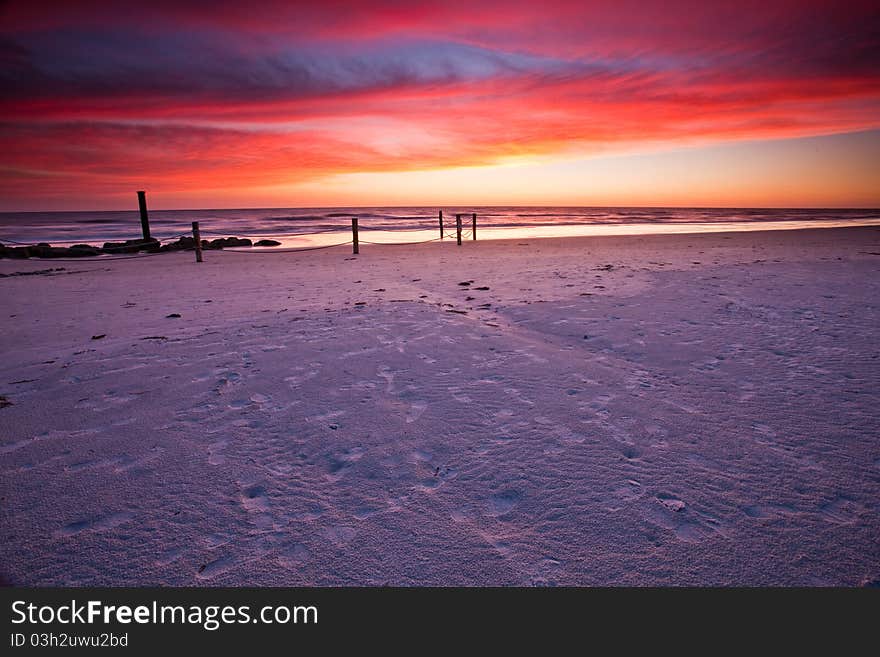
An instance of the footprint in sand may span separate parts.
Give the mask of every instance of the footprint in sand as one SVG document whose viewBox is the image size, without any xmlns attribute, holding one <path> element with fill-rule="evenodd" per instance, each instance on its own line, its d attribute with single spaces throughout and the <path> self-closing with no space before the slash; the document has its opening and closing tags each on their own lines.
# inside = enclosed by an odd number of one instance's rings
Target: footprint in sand
<svg viewBox="0 0 880 657">
<path fill-rule="evenodd" d="M 285 514 L 286 520 L 294 522 L 310 522 L 321 518 L 326 510 L 320 503 L 315 502 L 311 502 L 305 504 L 301 510 L 292 511 Z"/>
<path fill-rule="evenodd" d="M 448 481 L 454 480 L 458 476 L 458 472 L 454 469 L 447 466 L 437 466 L 432 469 L 429 477 L 423 479 L 417 484 L 415 488 L 423 492 L 432 492 L 437 490 Z"/>
<path fill-rule="evenodd" d="M 331 422 L 335 419 L 346 415 L 346 411 L 342 410 L 333 410 L 326 413 L 319 415 L 308 417 L 306 421 L 322 423 L 325 422 L 331 423 L 331 428 L 337 428 L 339 427 Z"/>
<path fill-rule="evenodd" d="M 208 463 L 212 465 L 223 465 L 226 461 L 226 457 L 221 453 L 228 445 L 230 441 L 222 440 L 208 445 Z"/>
<path fill-rule="evenodd" d="M 98 412 L 110 410 L 114 407 L 132 402 L 138 398 L 139 394 L 129 394 L 119 393 L 111 390 L 101 396 L 100 401 L 87 400 L 76 403 L 73 408 L 92 410 Z"/>
<path fill-rule="evenodd" d="M 114 474 L 121 474 L 134 472 L 159 458 L 165 450 L 157 445 L 146 454 L 136 458 L 129 455 L 125 455 L 121 458 L 119 463 L 113 469 Z"/>
<path fill-rule="evenodd" d="M 28 445 L 32 443 L 37 438 L 28 438 L 0 446 L 0 454 L 6 454 L 11 453 Z"/>
<path fill-rule="evenodd" d="M 433 454 L 426 450 L 421 449 L 417 449 L 412 453 L 412 457 L 413 461 L 418 462 L 430 462 L 433 458 Z"/>
<path fill-rule="evenodd" d="M 459 388 L 453 387 L 448 389 L 453 399 L 457 402 L 466 404 L 472 401 L 471 397 L 466 394 L 461 392 Z"/>
<path fill-rule="evenodd" d="M 178 560 L 183 555 L 183 548 L 172 548 L 162 553 L 155 561 L 156 565 L 161 566 L 166 566 Z"/>
<path fill-rule="evenodd" d="M 677 513 L 685 510 L 686 505 L 682 500 L 667 494 L 661 493 L 657 495 L 656 500 L 660 505 L 669 510 Z"/>
<path fill-rule="evenodd" d="M 100 467 L 106 463 L 102 460 L 88 460 L 84 461 L 80 461 L 69 465 L 64 466 L 65 471 L 70 472 L 78 472 L 82 470 L 87 470 Z"/>
<path fill-rule="evenodd" d="M 388 366 L 381 366 L 378 371 L 378 376 L 386 380 L 386 394 L 394 394 L 393 383 L 395 375 Z"/>
<path fill-rule="evenodd" d="M 756 441 L 763 444 L 772 444 L 777 435 L 775 431 L 770 427 L 766 425 L 757 423 L 752 425 L 752 429 L 761 437 L 756 437 Z"/>
<path fill-rule="evenodd" d="M 210 579 L 227 571 L 237 564 L 237 560 L 230 556 L 225 556 L 203 564 L 198 569 L 196 577 L 203 580 Z"/>
<path fill-rule="evenodd" d="M 217 394 L 222 394 L 231 387 L 240 382 L 241 378 L 239 374 L 235 372 L 223 372 L 220 376 L 214 389 Z"/>
<path fill-rule="evenodd" d="M 527 359 L 534 363 L 539 364 L 544 364 L 548 362 L 546 358 L 540 357 L 536 355 L 530 351 L 525 349 L 517 349 L 513 352 Z"/>
<path fill-rule="evenodd" d="M 97 518 L 82 520 L 68 524 L 56 532 L 56 536 L 65 537 L 73 536 L 85 531 L 96 531 L 114 528 L 127 522 L 133 518 L 133 514 L 128 512 L 120 512 Z"/>
<path fill-rule="evenodd" d="M 850 524 L 857 521 L 863 509 L 857 502 L 845 496 L 839 496 L 831 500 L 820 505 L 819 510 L 824 519 L 835 524 Z"/>
<path fill-rule="evenodd" d="M 494 495 L 488 499 L 489 514 L 494 517 L 500 517 L 508 514 L 512 512 L 522 500 L 523 496 L 521 492 L 515 489 L 506 489 Z"/>
<path fill-rule="evenodd" d="M 534 406 L 535 402 L 523 396 L 518 389 L 510 387 L 512 388 L 504 388 L 503 390 L 505 394 L 511 396 L 519 402 L 530 406 Z"/>
<path fill-rule="evenodd" d="M 689 454 L 684 457 L 686 461 L 693 464 L 700 469 L 710 472 L 721 472 L 723 468 L 722 468 L 721 464 L 716 461 L 698 454 Z"/>
<path fill-rule="evenodd" d="M 381 509 L 377 507 L 369 505 L 363 505 L 356 508 L 353 513 L 354 517 L 359 520 L 365 520 L 381 513 Z"/>
<path fill-rule="evenodd" d="M 357 529 L 351 526 L 339 525 L 325 529 L 323 534 L 335 547 L 343 547 L 349 544 L 354 539 L 357 534 Z"/>
<path fill-rule="evenodd" d="M 297 367 L 293 369 L 299 373 L 284 378 L 284 381 L 292 388 L 297 388 L 310 379 L 315 377 L 318 373 L 317 369 L 313 370 L 307 370 L 302 367 Z"/>
<path fill-rule="evenodd" d="M 472 515 L 470 510 L 466 508 L 459 508 L 457 509 L 453 509 L 450 513 L 450 517 L 453 522 L 458 523 L 468 522 L 472 519 Z"/>
<path fill-rule="evenodd" d="M 242 505 L 248 512 L 255 513 L 263 513 L 269 510 L 269 501 L 267 496 L 265 487 L 261 485 L 252 485 L 245 488 L 242 492 L 240 498 Z"/>
<path fill-rule="evenodd" d="M 758 519 L 775 519 L 790 515 L 796 511 L 793 507 L 787 505 L 769 504 L 749 505 L 741 509 L 749 518 Z"/>
<path fill-rule="evenodd" d="M 581 433 L 575 432 L 563 427 L 560 430 L 559 438 L 562 443 L 570 445 L 576 445 L 584 443 L 586 441 L 587 437 Z"/>
<path fill-rule="evenodd" d="M 411 403 L 406 416 L 406 423 L 412 423 L 418 420 L 427 408 L 427 402 L 423 401 L 415 401 Z"/>
<path fill-rule="evenodd" d="M 627 480 L 625 483 L 615 488 L 614 493 L 617 499 L 623 502 L 629 502 L 638 499 L 642 496 L 642 486 L 637 480 Z"/>
<path fill-rule="evenodd" d="M 325 477 L 331 481 L 336 481 L 344 475 L 352 465 L 362 458 L 365 450 L 361 447 L 354 447 L 340 454 L 331 454 L 326 457 L 327 464 Z"/>
<path fill-rule="evenodd" d="M 562 568 L 562 562 L 556 559 L 547 557 L 542 559 L 531 568 L 531 575 L 528 577 L 526 585 L 533 587 L 555 587 L 557 584 L 557 580 Z"/>
<path fill-rule="evenodd" d="M 666 529 L 673 531 L 677 539 L 686 542 L 698 542 L 715 533 L 725 536 L 725 525 L 718 519 L 705 513 L 690 510 L 684 501 L 673 495 L 665 493 L 659 493 L 649 502 L 645 512 L 646 519 L 650 522 Z"/>
<path fill-rule="evenodd" d="M 216 532 L 202 537 L 202 542 L 209 550 L 213 550 L 221 546 L 228 544 L 232 539 L 232 535 L 224 532 Z"/>
<path fill-rule="evenodd" d="M 299 569 L 310 559 L 311 555 L 310 551 L 303 545 L 295 542 L 294 544 L 283 547 L 277 559 L 278 563 L 284 567 L 293 570 Z"/>
</svg>

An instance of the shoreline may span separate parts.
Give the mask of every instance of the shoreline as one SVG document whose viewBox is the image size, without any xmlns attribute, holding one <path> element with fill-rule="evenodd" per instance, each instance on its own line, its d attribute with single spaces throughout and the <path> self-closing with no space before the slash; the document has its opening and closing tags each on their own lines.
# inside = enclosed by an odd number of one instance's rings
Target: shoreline
<svg viewBox="0 0 880 657">
<path fill-rule="evenodd" d="M 769 222 L 771 226 L 752 227 L 757 223 L 715 224 L 700 224 L 705 230 L 694 231 L 691 224 L 568 225 L 549 227 L 556 231 L 566 232 L 570 229 L 571 234 L 547 235 L 548 227 L 495 228 L 478 228 L 478 242 L 501 242 L 527 239 L 540 240 L 578 240 L 582 239 L 677 235 L 699 235 L 827 230 L 880 229 L 880 220 L 856 225 L 838 225 L 842 222 Z M 39 248 L 46 254 L 27 257 L 13 253 L 29 247 L 16 243 L 5 246 L 0 242 L 0 260 L 31 261 L 64 261 L 83 260 L 102 261 L 119 257 L 194 250 L 192 238 L 184 236 L 173 242 L 160 245 L 158 241 L 146 242 L 141 239 L 106 244 L 102 247 L 85 244 L 79 245 L 82 249 L 66 246 L 55 247 L 48 243 Z M 207 251 L 223 250 L 260 253 L 304 251 L 347 246 L 351 241 L 338 243 L 339 239 L 350 238 L 350 233 L 334 232 L 317 236 L 303 235 L 275 235 L 268 238 L 254 238 L 231 236 L 202 241 L 202 248 Z M 418 231 L 420 239 L 414 239 L 410 231 L 389 231 L 362 229 L 360 241 L 362 247 L 388 246 L 401 247 L 437 242 L 444 243 L 455 242 L 455 236 L 446 235 L 444 240 L 437 239 L 435 232 L 430 230 Z M 378 242 L 364 239 L 364 236 L 388 239 L 392 241 Z M 580 233 L 584 228 L 594 229 L 594 233 Z M 518 232 L 515 236 L 504 235 L 512 231 Z M 260 241 L 270 241 L 276 244 L 260 244 Z M 473 242 L 469 236 L 463 243 Z"/>
</svg>

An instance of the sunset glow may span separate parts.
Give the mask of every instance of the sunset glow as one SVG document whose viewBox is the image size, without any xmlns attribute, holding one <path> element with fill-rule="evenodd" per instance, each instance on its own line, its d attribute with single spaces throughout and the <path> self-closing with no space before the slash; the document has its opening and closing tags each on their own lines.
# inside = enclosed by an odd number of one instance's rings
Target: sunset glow
<svg viewBox="0 0 880 657">
<path fill-rule="evenodd" d="M 346 2 L 179 3 L 152 1 L 119 9 L 115 2 L 5 3 L 0 10 L 0 81 L 4 90 L 0 103 L 0 210 L 103 209 L 130 207 L 134 189 L 148 189 L 155 208 L 436 204 L 518 204 L 880 207 L 880 13 L 873 2 L 527 2 Z"/>
</svg>

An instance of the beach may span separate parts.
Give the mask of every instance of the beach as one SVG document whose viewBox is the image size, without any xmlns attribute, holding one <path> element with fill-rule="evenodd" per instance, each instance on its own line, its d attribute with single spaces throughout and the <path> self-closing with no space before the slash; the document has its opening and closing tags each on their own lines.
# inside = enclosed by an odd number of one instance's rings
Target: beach
<svg viewBox="0 0 880 657">
<path fill-rule="evenodd" d="M 348 246 L 305 252 L 207 252 L 199 265 L 190 250 L 128 260 L 1 260 L 0 491 L 0 578 L 19 585 L 208 586 L 388 585 L 741 585 L 858 586 L 880 582 L 880 341 L 880 227 L 467 241 L 385 246 L 362 244 L 356 257 Z"/>
</svg>

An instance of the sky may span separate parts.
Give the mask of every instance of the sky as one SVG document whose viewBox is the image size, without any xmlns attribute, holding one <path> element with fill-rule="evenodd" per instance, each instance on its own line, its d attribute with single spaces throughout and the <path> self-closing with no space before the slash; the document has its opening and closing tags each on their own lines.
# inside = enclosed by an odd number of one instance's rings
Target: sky
<svg viewBox="0 0 880 657">
<path fill-rule="evenodd" d="M 134 190 L 145 189 L 155 209 L 396 205 L 634 205 L 789 207 L 880 207 L 880 6 L 875 2 L 765 1 L 760 2 L 509 0 L 367 2 L 362 0 L 285 1 L 26 1 L 0 2 L 0 211 L 122 209 L 135 206 Z"/>
</svg>

